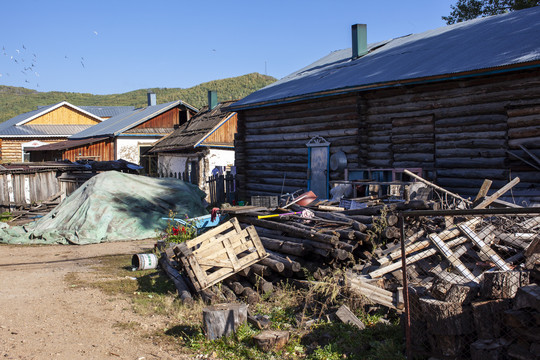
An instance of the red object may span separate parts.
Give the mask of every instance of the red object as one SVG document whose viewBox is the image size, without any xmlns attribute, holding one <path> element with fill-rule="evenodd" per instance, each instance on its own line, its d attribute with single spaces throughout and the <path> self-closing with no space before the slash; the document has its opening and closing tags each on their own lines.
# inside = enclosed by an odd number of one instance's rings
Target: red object
<svg viewBox="0 0 540 360">
<path fill-rule="evenodd" d="M 172 231 L 173 235 L 178 235 L 179 233 L 179 229 L 174 227 L 173 226 Z"/>
<path fill-rule="evenodd" d="M 298 201 L 295 203 L 301 206 L 306 206 L 308 205 L 316 199 L 318 197 L 312 191 L 308 191 L 298 196 L 297 198 L 301 198 L 302 199 Z"/>
<path fill-rule="evenodd" d="M 217 217 L 218 213 L 220 209 L 218 208 L 213 208 L 211 211 L 211 221 L 213 222 Z"/>
</svg>

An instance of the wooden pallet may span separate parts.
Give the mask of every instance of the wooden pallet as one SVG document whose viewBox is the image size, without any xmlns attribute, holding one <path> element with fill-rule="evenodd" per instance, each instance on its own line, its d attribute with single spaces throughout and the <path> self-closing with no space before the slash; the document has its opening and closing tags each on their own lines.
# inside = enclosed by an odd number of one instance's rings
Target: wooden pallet
<svg viewBox="0 0 540 360">
<path fill-rule="evenodd" d="M 182 262 L 187 274 L 191 280 L 195 289 L 201 291 L 219 282 L 268 256 L 254 227 L 250 226 L 242 230 L 237 219 L 233 218 L 228 222 L 208 231 L 196 238 L 175 246 L 174 251 L 176 255 Z"/>
</svg>

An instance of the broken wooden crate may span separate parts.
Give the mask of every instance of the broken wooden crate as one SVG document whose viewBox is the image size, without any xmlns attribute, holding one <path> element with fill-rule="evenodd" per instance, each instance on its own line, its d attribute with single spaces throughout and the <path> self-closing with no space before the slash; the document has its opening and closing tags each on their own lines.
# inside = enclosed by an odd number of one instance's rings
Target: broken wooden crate
<svg viewBox="0 0 540 360">
<path fill-rule="evenodd" d="M 193 239 L 174 247 L 174 252 L 181 262 L 195 289 L 201 291 L 215 284 L 261 260 L 268 256 L 254 227 L 249 226 L 242 230 L 237 219 L 233 219 Z"/>
</svg>

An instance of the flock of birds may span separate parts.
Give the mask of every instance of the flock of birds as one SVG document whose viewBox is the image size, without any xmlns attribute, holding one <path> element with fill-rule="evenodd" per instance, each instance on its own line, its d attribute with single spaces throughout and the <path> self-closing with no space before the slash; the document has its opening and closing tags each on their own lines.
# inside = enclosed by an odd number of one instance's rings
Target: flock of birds
<svg viewBox="0 0 540 360">
<path fill-rule="evenodd" d="M 2 54 L 7 61 L 12 63 L 10 68 L 20 72 L 24 75 L 24 83 L 31 85 L 35 81 L 35 86 L 39 88 L 39 84 L 36 79 L 40 77 L 40 73 L 37 71 L 38 59 L 36 53 L 29 51 L 23 43 L 22 46 L 11 51 L 8 51 L 5 46 L 2 46 Z M 0 61 L 0 79 L 4 76 L 8 77 L 15 76 L 15 74 L 8 72 L 3 72 L 1 67 L 2 63 Z M 84 57 L 80 57 L 80 63 L 83 69 L 85 68 L 85 61 Z M 66 54 L 64 57 L 65 61 L 71 60 Z M 97 31 L 93 31 L 94 35 L 98 35 Z"/>
</svg>

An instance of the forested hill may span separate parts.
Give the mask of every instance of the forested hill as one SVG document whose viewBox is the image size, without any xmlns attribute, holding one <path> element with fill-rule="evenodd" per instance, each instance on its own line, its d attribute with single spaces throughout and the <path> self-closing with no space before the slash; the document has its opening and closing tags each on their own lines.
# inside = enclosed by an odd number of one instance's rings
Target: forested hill
<svg viewBox="0 0 540 360">
<path fill-rule="evenodd" d="M 40 92 L 20 87 L 0 86 L 0 123 L 22 113 L 34 110 L 39 106 L 55 104 L 62 101 L 66 101 L 77 106 L 91 105 L 112 106 L 129 106 L 142 107 L 147 105 L 147 92 L 152 91 L 156 93 L 158 104 L 177 100 L 181 100 L 199 108 L 207 104 L 207 90 L 216 90 L 219 102 L 234 99 L 240 99 L 257 90 L 276 81 L 274 77 L 253 73 L 246 75 L 207 82 L 190 88 L 154 88 L 137 90 L 121 94 L 101 95 L 96 95 L 85 93 L 59 92 Z"/>
</svg>

